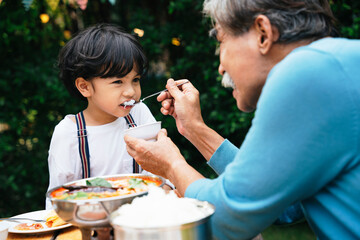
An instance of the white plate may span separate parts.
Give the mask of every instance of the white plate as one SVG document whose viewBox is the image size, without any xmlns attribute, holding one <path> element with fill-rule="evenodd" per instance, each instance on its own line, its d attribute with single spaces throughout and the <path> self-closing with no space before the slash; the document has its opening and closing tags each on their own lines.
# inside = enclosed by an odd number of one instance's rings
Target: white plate
<svg viewBox="0 0 360 240">
<path fill-rule="evenodd" d="M 44 228 L 43 229 L 29 230 L 18 230 L 14 228 L 16 226 L 21 223 L 33 223 L 35 222 L 24 220 L 20 220 L 17 222 L 8 222 L 11 224 L 9 229 L 8 232 L 11 233 L 29 234 L 30 233 L 41 233 L 53 231 L 60 229 L 66 228 L 72 226 L 71 224 L 67 224 L 56 227 L 52 227 L 50 228 L 46 226 L 45 222 L 40 222 L 40 224 L 42 224 Z M 45 218 L 51 210 L 39 210 L 41 211 L 36 211 L 22 214 L 12 217 L 21 217 L 35 219 L 40 219 L 38 220 L 44 219 L 45 221 Z"/>
</svg>

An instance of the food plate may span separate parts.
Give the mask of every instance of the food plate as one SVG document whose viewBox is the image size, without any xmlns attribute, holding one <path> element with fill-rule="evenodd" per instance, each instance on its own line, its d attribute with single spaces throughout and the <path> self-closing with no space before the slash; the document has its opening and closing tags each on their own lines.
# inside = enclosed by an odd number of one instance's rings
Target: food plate
<svg viewBox="0 0 360 240">
<path fill-rule="evenodd" d="M 30 233 L 41 233 L 54 231 L 60 229 L 66 228 L 72 226 L 72 225 L 68 223 L 60 226 L 48 228 L 44 222 L 39 223 L 44 227 L 43 229 L 27 230 L 21 230 L 15 229 L 15 225 L 16 226 L 21 223 L 34 223 L 34 222 L 26 220 L 20 220 L 17 222 L 9 222 L 10 226 L 8 232 L 11 233 L 29 234 Z M 35 219 L 44 219 L 44 221 L 46 217 L 50 212 L 52 210 L 39 210 L 41 211 L 36 211 L 22 214 L 12 217 L 19 217 Z"/>
</svg>

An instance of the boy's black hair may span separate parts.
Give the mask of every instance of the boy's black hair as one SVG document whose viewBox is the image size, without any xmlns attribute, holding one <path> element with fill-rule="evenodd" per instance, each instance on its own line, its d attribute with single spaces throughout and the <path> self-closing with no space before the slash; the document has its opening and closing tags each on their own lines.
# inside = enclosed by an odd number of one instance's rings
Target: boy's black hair
<svg viewBox="0 0 360 240">
<path fill-rule="evenodd" d="M 130 34 L 125 32 L 117 26 L 109 24 L 97 24 L 86 29 L 80 32 L 61 49 L 59 56 L 58 65 L 60 72 L 60 79 L 64 84 L 70 94 L 84 100 L 86 100 L 78 90 L 75 85 L 75 80 L 80 77 L 88 81 L 96 77 L 106 78 L 111 77 L 115 77 L 122 78 L 132 71 L 133 68 L 143 79 L 147 71 L 148 65 L 148 61 L 140 44 L 135 37 Z"/>
</svg>

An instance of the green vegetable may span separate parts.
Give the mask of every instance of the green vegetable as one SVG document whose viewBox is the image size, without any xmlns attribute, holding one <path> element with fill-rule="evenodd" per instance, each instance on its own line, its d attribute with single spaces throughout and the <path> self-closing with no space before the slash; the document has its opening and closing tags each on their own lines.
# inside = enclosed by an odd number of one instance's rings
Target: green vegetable
<svg viewBox="0 0 360 240">
<path fill-rule="evenodd" d="M 91 180 L 86 180 L 86 185 L 89 186 L 95 186 L 108 187 L 112 187 L 112 185 L 106 180 L 102 178 L 95 178 Z"/>
<path fill-rule="evenodd" d="M 82 192 L 77 192 L 73 194 L 72 194 L 65 198 L 63 199 L 67 200 L 71 200 L 84 198 L 87 199 L 88 197 L 88 193 Z"/>
<path fill-rule="evenodd" d="M 128 181 L 130 185 L 129 188 L 130 189 L 141 188 L 143 184 L 147 185 L 147 184 L 143 179 L 137 178 L 130 178 L 132 179 L 128 179 L 130 180 Z"/>
</svg>

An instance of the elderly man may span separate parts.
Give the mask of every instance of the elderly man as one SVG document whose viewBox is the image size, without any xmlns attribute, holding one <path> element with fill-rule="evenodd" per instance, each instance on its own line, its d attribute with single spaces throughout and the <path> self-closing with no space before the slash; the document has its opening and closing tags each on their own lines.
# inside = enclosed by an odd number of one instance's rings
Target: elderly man
<svg viewBox="0 0 360 240">
<path fill-rule="evenodd" d="M 204 2 L 204 12 L 214 20 L 215 26 L 212 32 L 220 43 L 220 74 L 231 77 L 234 89 L 233 95 L 240 110 L 248 112 L 257 109 L 252 125 L 240 149 L 205 125 L 201 115 L 198 92 L 191 83 L 185 84 L 179 89 L 171 78 L 167 84 L 168 93 L 162 93 L 157 99 L 162 102 L 161 113 L 175 117 L 178 131 L 184 136 L 199 150 L 211 166 L 219 175 L 216 179 L 206 179 L 189 165 L 163 129 L 159 134 L 157 142 L 148 142 L 125 135 L 128 151 L 144 169 L 167 178 L 174 184 L 181 195 L 211 202 L 217 208 L 212 220 L 214 236 L 219 239 L 248 239 L 255 236 L 267 227 L 289 206 L 300 201 L 307 220 L 319 239 L 360 239 L 360 59 L 360 41 L 340 38 L 335 38 L 334 21 L 329 5 L 325 0 L 209 0 Z"/>
</svg>

